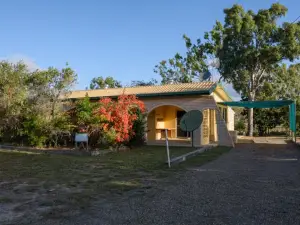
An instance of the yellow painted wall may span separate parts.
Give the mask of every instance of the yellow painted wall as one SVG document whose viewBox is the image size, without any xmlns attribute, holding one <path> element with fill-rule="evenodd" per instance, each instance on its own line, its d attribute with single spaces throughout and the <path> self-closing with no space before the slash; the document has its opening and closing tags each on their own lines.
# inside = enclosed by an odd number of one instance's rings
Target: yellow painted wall
<svg viewBox="0 0 300 225">
<path fill-rule="evenodd" d="M 227 108 L 227 120 L 228 120 L 226 124 L 229 131 L 230 130 L 234 130 L 234 117 L 235 113 L 233 109 L 231 107 L 225 106 L 221 106 L 219 107 L 223 107 Z M 213 92 L 212 95 L 217 103 L 220 102 L 224 102 L 224 97 L 223 97 L 219 94 L 215 92 Z"/>
<path fill-rule="evenodd" d="M 164 135 L 161 130 L 165 128 L 170 129 L 169 138 L 177 138 L 177 121 L 176 117 L 177 115 L 177 111 L 183 111 L 179 108 L 174 106 L 160 106 L 155 109 L 149 114 L 148 119 L 148 140 L 151 141 L 159 139 Z M 201 126 L 201 142 L 203 145 L 208 144 L 212 141 L 217 141 L 217 133 L 216 114 L 215 110 L 209 109 L 203 110 L 204 118 L 203 122 Z M 161 126 L 158 125 L 159 121 L 156 120 L 162 119 Z"/>
<path fill-rule="evenodd" d="M 151 140 L 160 139 L 162 135 L 161 134 L 161 130 L 166 128 L 171 130 L 170 133 L 169 137 L 172 138 L 176 138 L 177 134 L 177 122 L 176 118 L 177 110 L 183 110 L 179 108 L 174 106 L 161 106 L 156 108 L 149 114 L 147 123 L 148 125 L 148 140 Z"/>
<path fill-rule="evenodd" d="M 165 123 L 165 127 L 168 128 L 176 128 L 176 111 L 175 107 L 169 106 L 167 106 L 165 110 L 165 115 L 164 113 L 165 117 L 164 116 Z"/>
<path fill-rule="evenodd" d="M 231 98 L 223 88 L 224 87 L 222 87 L 218 85 L 214 91 L 213 90 L 213 94 L 218 96 L 220 99 L 216 102 L 221 101 L 232 101 L 232 99 Z"/>
<path fill-rule="evenodd" d="M 209 115 L 210 117 L 209 109 L 207 109 L 202 111 L 203 115 L 203 121 L 201 127 L 202 146 L 203 145 L 205 145 L 209 144 L 210 131 L 209 127 L 210 121 Z"/>
<path fill-rule="evenodd" d="M 235 114 L 234 110 L 230 107 L 228 107 L 228 122 L 227 124 L 228 130 L 233 131 L 234 129 L 234 122 Z"/>
<path fill-rule="evenodd" d="M 203 96 L 195 95 L 193 96 L 173 96 L 167 97 L 161 96 L 163 97 L 144 98 L 140 98 L 145 104 L 147 110 L 148 108 L 148 112 L 161 106 L 162 105 L 178 105 L 182 109 L 186 111 L 195 110 L 203 110 L 208 108 L 210 109 L 219 109 L 212 95 L 208 96 Z M 226 146 L 233 146 L 232 139 L 224 122 L 221 118 L 221 116 L 218 110 L 216 112 L 216 128 L 217 138 L 218 144 Z M 202 145 L 201 140 L 202 140 L 201 127 L 194 131 L 194 144 L 198 147 Z"/>
<path fill-rule="evenodd" d="M 216 142 L 217 140 L 217 130 L 216 115 L 216 110 L 214 110 L 210 109 L 210 141 Z"/>
<path fill-rule="evenodd" d="M 155 109 L 155 115 L 156 127 L 161 128 L 158 124 L 160 121 L 157 120 L 164 120 L 162 121 L 161 122 L 162 128 L 176 128 L 176 111 L 177 111 L 176 107 L 172 106 L 162 106 Z"/>
<path fill-rule="evenodd" d="M 220 98 L 222 97 L 218 94 L 214 92 L 212 94 L 214 99 L 215 99 L 216 102 L 224 102 L 223 98 Z"/>
</svg>

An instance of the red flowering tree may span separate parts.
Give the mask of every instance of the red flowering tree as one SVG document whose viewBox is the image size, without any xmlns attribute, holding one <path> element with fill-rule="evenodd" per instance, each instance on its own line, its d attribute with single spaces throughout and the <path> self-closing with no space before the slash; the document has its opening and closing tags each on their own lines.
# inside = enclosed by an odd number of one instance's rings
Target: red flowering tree
<svg viewBox="0 0 300 225">
<path fill-rule="evenodd" d="M 133 128 L 134 123 L 138 118 L 138 112 L 145 113 L 145 107 L 143 102 L 137 99 L 136 95 L 122 95 L 118 97 L 117 101 L 115 101 L 110 98 L 103 98 L 99 101 L 100 105 L 98 112 L 102 122 L 101 127 L 107 142 L 118 147 L 122 144 L 128 142 L 135 134 Z"/>
</svg>

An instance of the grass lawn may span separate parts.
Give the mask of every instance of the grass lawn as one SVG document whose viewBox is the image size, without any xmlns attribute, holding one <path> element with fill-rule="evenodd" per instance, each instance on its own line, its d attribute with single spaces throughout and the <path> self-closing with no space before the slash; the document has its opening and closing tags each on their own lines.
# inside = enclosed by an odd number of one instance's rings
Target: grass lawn
<svg viewBox="0 0 300 225">
<path fill-rule="evenodd" d="M 117 196 L 127 191 L 134 189 L 139 189 L 150 188 L 157 182 L 165 177 L 170 176 L 192 166 L 199 166 L 218 157 L 222 154 L 229 151 L 229 148 L 223 147 L 217 147 L 196 157 L 192 158 L 185 162 L 174 166 L 170 169 L 167 168 L 165 147 L 153 146 L 145 146 L 140 148 L 125 152 L 113 153 L 109 153 L 103 156 L 94 157 L 86 156 L 72 156 L 20 153 L 16 152 L 0 151 L 0 204 L 3 212 L 11 212 L 2 215 L 0 208 L 0 224 L 9 219 L 8 216 L 35 216 L 39 218 L 43 218 L 69 216 L 69 212 L 79 211 L 89 206 L 93 201 L 106 198 L 110 196 Z M 192 150 L 191 148 L 177 147 L 170 147 L 171 157 L 179 156 Z"/>
</svg>

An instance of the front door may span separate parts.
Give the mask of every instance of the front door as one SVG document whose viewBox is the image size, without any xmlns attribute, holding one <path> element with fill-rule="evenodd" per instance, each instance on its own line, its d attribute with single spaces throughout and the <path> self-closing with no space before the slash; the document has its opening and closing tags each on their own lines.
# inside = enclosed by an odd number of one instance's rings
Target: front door
<svg viewBox="0 0 300 225">
<path fill-rule="evenodd" d="M 180 125 L 180 121 L 183 116 L 186 112 L 184 111 L 177 111 L 176 120 L 177 118 L 177 138 L 180 138 L 187 137 L 187 132 L 186 132 L 182 130 L 181 131 Z"/>
</svg>

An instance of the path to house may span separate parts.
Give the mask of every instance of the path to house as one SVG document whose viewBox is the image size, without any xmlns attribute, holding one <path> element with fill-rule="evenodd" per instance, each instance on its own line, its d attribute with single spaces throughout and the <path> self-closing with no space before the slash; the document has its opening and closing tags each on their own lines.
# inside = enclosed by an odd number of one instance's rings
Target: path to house
<svg viewBox="0 0 300 225">
<path fill-rule="evenodd" d="M 239 144 L 231 152 L 204 166 L 187 172 L 182 177 L 171 180 L 141 196 L 134 194 L 112 202 L 103 202 L 96 205 L 93 210 L 74 218 L 70 221 L 60 221 L 60 224 L 175 224 L 283 224 L 300 224 L 300 165 L 299 158 L 300 148 L 293 144 L 286 144 L 282 141 L 263 141 L 258 144 Z"/>
</svg>

